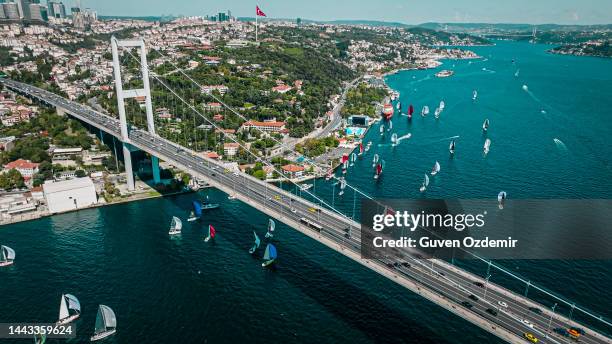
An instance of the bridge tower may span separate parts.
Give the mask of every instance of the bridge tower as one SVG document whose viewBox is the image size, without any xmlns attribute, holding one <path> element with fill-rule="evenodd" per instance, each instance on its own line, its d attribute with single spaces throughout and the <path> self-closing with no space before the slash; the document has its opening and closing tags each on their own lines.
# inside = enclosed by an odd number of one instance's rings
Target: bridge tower
<svg viewBox="0 0 612 344">
<path fill-rule="evenodd" d="M 135 190 L 134 177 L 131 158 L 131 149 L 125 107 L 125 99 L 139 97 L 144 97 L 147 120 L 148 133 L 155 135 L 155 131 L 149 80 L 149 73 L 146 55 L 146 50 L 144 40 L 118 40 L 113 36 L 111 40 L 115 84 L 118 106 L 121 134 L 121 138 L 123 145 L 123 151 L 128 187 L 129 190 Z M 118 47 L 135 48 L 139 48 L 143 88 L 124 90 L 121 74 Z M 157 157 L 152 156 L 153 171 L 154 183 L 160 183 L 159 160 Z"/>
</svg>

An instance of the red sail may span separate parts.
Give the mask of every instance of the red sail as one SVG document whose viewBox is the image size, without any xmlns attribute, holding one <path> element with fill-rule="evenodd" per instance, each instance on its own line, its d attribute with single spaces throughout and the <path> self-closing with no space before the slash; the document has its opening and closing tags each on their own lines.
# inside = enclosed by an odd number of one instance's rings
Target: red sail
<svg viewBox="0 0 612 344">
<path fill-rule="evenodd" d="M 342 163 L 343 163 L 347 162 L 349 158 L 348 155 L 349 154 L 344 154 L 342 157 Z"/>
<path fill-rule="evenodd" d="M 376 168 L 376 174 L 379 175 L 382 173 L 382 164 L 379 163 Z"/>
<path fill-rule="evenodd" d="M 359 152 L 362 153 L 363 153 L 364 150 L 363 145 L 364 144 L 360 143 L 359 148 Z"/>
<path fill-rule="evenodd" d="M 411 116 L 413 114 L 414 110 L 413 106 L 411 103 L 408 110 L 408 114 Z"/>
<path fill-rule="evenodd" d="M 215 237 L 216 232 L 215 228 L 211 225 L 209 225 L 209 227 L 210 237 L 213 238 Z"/>
</svg>

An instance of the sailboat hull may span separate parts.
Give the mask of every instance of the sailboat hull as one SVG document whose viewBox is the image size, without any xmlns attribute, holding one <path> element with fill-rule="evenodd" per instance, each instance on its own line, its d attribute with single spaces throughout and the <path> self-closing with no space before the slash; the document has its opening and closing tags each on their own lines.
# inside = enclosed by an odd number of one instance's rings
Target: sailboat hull
<svg viewBox="0 0 612 344">
<path fill-rule="evenodd" d="M 8 266 L 13 264 L 13 261 L 8 261 L 4 262 L 0 262 L 0 267 Z"/>
<path fill-rule="evenodd" d="M 206 242 L 210 241 L 211 237 L 209 236 L 208 236 L 203 240 Z"/>
<path fill-rule="evenodd" d="M 105 331 L 95 335 L 90 338 L 91 343 L 92 342 L 100 340 L 108 337 L 116 333 L 116 329 L 112 329 L 114 330 Z"/>
<path fill-rule="evenodd" d="M 181 231 L 179 230 L 172 229 L 169 231 L 169 235 L 174 235 L 181 234 Z"/>
<path fill-rule="evenodd" d="M 276 261 L 274 260 L 270 260 L 266 261 L 262 263 L 262 267 L 266 267 L 271 265 Z"/>
<path fill-rule="evenodd" d="M 426 188 L 422 186 L 420 189 L 420 192 L 425 192 L 426 190 Z"/>
<path fill-rule="evenodd" d="M 249 249 L 249 253 L 252 254 L 256 251 L 256 247 L 251 247 L 253 248 Z"/>
<path fill-rule="evenodd" d="M 199 219 L 195 217 L 191 217 L 187 219 L 188 222 L 192 222 L 197 220 Z"/>
<path fill-rule="evenodd" d="M 62 325 L 70 323 L 75 320 L 79 318 L 80 314 L 74 314 L 71 316 L 67 317 L 63 319 L 58 320 L 56 323 L 56 325 Z"/>
</svg>

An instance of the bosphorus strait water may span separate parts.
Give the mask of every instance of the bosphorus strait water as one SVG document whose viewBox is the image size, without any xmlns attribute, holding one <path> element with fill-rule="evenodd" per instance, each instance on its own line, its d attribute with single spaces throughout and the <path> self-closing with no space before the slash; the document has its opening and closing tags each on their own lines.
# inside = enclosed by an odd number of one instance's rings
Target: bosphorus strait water
<svg viewBox="0 0 612 344">
<path fill-rule="evenodd" d="M 167 235 L 172 215 L 186 218 L 195 194 L 163 198 L 86 210 L 0 227 L 0 241 L 18 252 L 14 266 L 0 269 L 0 322 L 55 322 L 62 292 L 74 294 L 81 300 L 82 314 L 77 323 L 77 339 L 67 340 L 47 339 L 47 343 L 87 343 L 93 330 L 98 303 L 110 306 L 117 314 L 117 334 L 105 341 L 109 343 L 426 343 L 501 343 L 502 341 L 386 279 L 279 223 L 272 242 L 278 247 L 279 259 L 275 269 L 261 269 L 262 246 L 254 257 L 248 253 L 254 229 L 263 238 L 268 219 L 262 213 L 213 189 L 202 191 L 222 207 L 205 213 L 201 222 L 184 223 L 183 234 L 172 240 Z M 363 141 L 373 141 L 372 149 L 348 171 L 347 181 L 378 197 L 431 198 L 494 198 L 502 188 L 512 198 L 611 198 L 612 147 L 608 142 L 612 134 L 612 60 L 586 57 L 559 56 L 546 53 L 548 46 L 499 41 L 495 46 L 471 48 L 484 58 L 479 60 L 446 61 L 438 70 L 406 71 L 387 77 L 388 86 L 399 91 L 404 113 L 411 102 L 415 107 L 412 123 L 396 111 L 393 131 L 399 135 L 413 134 L 392 148 L 389 131 L 381 138 L 376 124 Z M 608 318 L 612 302 L 609 291 L 612 284 L 611 261 L 518 261 L 503 262 L 509 269 Z M 418 191 L 424 175 L 438 160 L 442 171 L 433 179 L 425 196 Z M 482 155 L 483 135 L 481 127 L 485 117 L 490 120 L 491 151 L 485 159 Z M 386 161 L 381 179 L 374 182 L 371 161 L 374 152 Z M 312 191 L 331 201 L 331 184 L 319 179 Z M 333 199 L 338 206 L 352 212 L 353 199 L 347 196 Z M 204 243 L 205 229 L 211 223 L 217 230 L 216 241 Z M 442 80 L 433 76 L 440 69 L 453 69 L 456 75 Z M 447 104 L 438 121 L 434 119 L 433 110 L 442 99 Z M 448 147 L 451 137 L 456 137 L 457 154 L 449 160 Z M 428 105 L 433 111 L 428 117 L 420 118 L 421 106 Z M 472 90 L 477 89 L 479 98 L 472 102 Z M 482 274 L 482 268 L 471 264 L 469 268 Z"/>
</svg>

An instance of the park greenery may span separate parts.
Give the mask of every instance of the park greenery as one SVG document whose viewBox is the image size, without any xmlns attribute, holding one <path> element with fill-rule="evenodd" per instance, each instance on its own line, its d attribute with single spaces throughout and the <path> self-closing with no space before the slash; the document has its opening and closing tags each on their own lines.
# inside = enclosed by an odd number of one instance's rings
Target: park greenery
<svg viewBox="0 0 612 344">
<path fill-rule="evenodd" d="M 333 148 L 339 146 L 339 142 L 336 138 L 332 136 L 322 138 L 318 139 L 313 138 L 307 139 L 302 143 L 296 145 L 295 150 L 308 157 L 313 157 L 318 156 L 326 152 L 329 148 Z"/>
<path fill-rule="evenodd" d="M 345 105 L 342 109 L 341 113 L 344 118 L 353 115 L 366 115 L 372 117 L 380 115 L 376 111 L 377 105 L 381 104 L 387 95 L 387 91 L 385 89 L 369 86 L 367 83 L 363 82 L 356 87 L 348 91 Z"/>
</svg>

